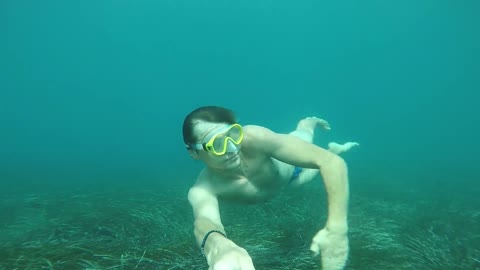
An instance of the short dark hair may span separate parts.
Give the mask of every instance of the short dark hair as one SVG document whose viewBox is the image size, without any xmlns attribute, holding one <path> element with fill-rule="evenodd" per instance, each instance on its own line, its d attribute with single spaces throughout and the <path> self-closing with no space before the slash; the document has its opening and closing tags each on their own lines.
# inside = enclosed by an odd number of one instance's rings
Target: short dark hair
<svg viewBox="0 0 480 270">
<path fill-rule="evenodd" d="M 187 145 L 195 143 L 197 139 L 194 135 L 193 128 L 195 120 L 200 120 L 208 122 L 217 123 L 235 124 L 237 121 L 234 112 L 231 110 L 223 107 L 217 106 L 203 106 L 194 110 L 187 115 L 184 120 L 183 125 L 183 137 L 185 145 Z"/>
</svg>

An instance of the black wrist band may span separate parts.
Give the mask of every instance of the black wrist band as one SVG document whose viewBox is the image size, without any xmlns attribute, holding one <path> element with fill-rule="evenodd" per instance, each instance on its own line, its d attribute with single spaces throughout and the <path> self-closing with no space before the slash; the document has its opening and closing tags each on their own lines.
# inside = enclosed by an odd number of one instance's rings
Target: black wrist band
<svg viewBox="0 0 480 270">
<path fill-rule="evenodd" d="M 201 252 L 203 256 L 205 256 L 204 249 L 206 242 L 210 234 L 216 232 L 214 233 L 218 233 L 222 235 L 226 238 L 226 235 L 222 232 L 218 230 L 209 230 L 211 231 L 207 232 L 203 239 L 202 243 L 201 244 Z"/>
</svg>

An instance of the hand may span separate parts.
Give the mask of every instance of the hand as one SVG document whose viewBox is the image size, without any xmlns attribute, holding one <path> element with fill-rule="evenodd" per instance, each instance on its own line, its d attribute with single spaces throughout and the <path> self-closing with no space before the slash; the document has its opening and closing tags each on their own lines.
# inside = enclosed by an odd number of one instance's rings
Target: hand
<svg viewBox="0 0 480 270">
<path fill-rule="evenodd" d="M 349 151 L 350 149 L 354 147 L 359 146 L 359 143 L 355 142 L 348 142 L 343 144 L 339 144 L 335 142 L 330 142 L 328 145 L 328 150 L 336 154 L 341 154 L 341 153 Z"/>
<path fill-rule="evenodd" d="M 317 125 L 318 125 L 324 129 L 327 130 L 331 130 L 330 124 L 328 123 L 329 122 L 323 119 L 318 119 L 318 121 Z"/>
<path fill-rule="evenodd" d="M 215 252 L 211 256 L 210 265 L 209 270 L 255 270 L 252 260 L 246 250 L 238 246 L 234 245 L 230 245 L 221 247 Z"/>
<path fill-rule="evenodd" d="M 317 256 L 321 251 L 322 267 L 323 270 L 339 270 L 344 268 L 348 257 L 349 250 L 347 233 L 343 230 L 339 231 L 330 230 L 326 228 L 324 228 L 317 233 L 312 240 L 312 243 L 310 249 Z"/>
</svg>

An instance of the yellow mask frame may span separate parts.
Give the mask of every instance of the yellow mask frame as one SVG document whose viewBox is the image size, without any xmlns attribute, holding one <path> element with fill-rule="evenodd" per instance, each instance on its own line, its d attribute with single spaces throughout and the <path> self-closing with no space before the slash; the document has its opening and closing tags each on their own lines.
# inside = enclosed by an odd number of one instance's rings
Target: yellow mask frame
<svg viewBox="0 0 480 270">
<path fill-rule="evenodd" d="M 243 129 L 241 125 L 236 123 L 229 126 L 221 130 L 216 133 L 205 143 L 193 144 L 187 145 L 187 149 L 193 149 L 204 150 L 215 155 L 220 156 L 225 154 L 228 150 L 228 143 L 231 142 L 236 145 L 238 145 L 242 142 L 244 134 Z M 238 133 L 235 138 L 231 136 L 233 131 L 237 131 Z"/>
</svg>

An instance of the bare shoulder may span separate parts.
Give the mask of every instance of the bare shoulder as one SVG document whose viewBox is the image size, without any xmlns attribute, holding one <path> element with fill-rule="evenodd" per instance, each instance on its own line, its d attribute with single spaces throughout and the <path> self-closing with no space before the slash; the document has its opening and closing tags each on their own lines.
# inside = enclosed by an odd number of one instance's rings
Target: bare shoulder
<svg viewBox="0 0 480 270">
<path fill-rule="evenodd" d="M 207 198 L 214 197 L 214 195 L 209 189 L 202 186 L 193 185 L 189 190 L 188 193 L 188 201 L 189 201 L 191 205 L 198 205 Z"/>
<path fill-rule="evenodd" d="M 247 125 L 243 127 L 244 133 L 245 134 L 244 141 L 245 144 L 249 144 L 253 143 L 254 144 L 263 142 L 267 140 L 276 134 L 276 133 L 269 129 L 265 127 L 257 125 Z"/>
<path fill-rule="evenodd" d="M 282 142 L 281 140 L 284 136 L 288 136 L 288 134 L 277 133 L 266 127 L 255 125 L 244 126 L 244 142 L 242 142 L 242 145 L 246 145 L 247 149 L 252 149 L 256 153 L 264 153 L 270 155 L 272 151 L 278 144 Z"/>
<path fill-rule="evenodd" d="M 259 134 L 264 134 L 273 132 L 273 131 L 265 127 L 257 125 L 247 125 L 243 126 L 244 133 Z"/>
<path fill-rule="evenodd" d="M 195 184 L 191 187 L 190 188 L 188 192 L 188 198 L 189 202 L 193 205 L 195 205 L 207 198 L 214 196 L 214 192 L 213 187 L 208 178 L 205 171 L 202 171 L 197 178 L 197 180 Z"/>
</svg>

